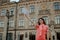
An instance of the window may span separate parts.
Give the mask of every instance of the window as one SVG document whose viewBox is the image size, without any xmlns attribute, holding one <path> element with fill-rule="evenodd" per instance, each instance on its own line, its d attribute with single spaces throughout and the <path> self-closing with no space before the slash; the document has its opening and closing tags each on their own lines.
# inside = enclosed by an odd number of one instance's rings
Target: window
<svg viewBox="0 0 60 40">
<path fill-rule="evenodd" d="M 21 19 L 19 21 L 19 26 L 24 26 L 24 21 L 25 20 Z"/>
<path fill-rule="evenodd" d="M 55 10 L 60 10 L 60 2 L 55 2 L 54 5 Z"/>
<path fill-rule="evenodd" d="M 29 32 L 29 40 L 35 40 L 35 34 L 34 34 L 31 32 Z"/>
<path fill-rule="evenodd" d="M 31 20 L 32 22 L 29 22 L 29 25 L 34 25 L 31 23 L 34 22 L 35 24 L 36 20 L 35 18 L 31 18 Z"/>
<path fill-rule="evenodd" d="M 33 6 L 32 4 L 30 7 L 30 13 L 34 12 L 35 8 L 34 4 Z"/>
<path fill-rule="evenodd" d="M 0 33 L 0 40 L 2 40 L 2 33 Z"/>
<path fill-rule="evenodd" d="M 13 34 L 12 33 L 8 33 L 8 40 L 13 40 Z"/>
<path fill-rule="evenodd" d="M 0 27 L 4 27 L 4 22 L 2 21 L 0 21 Z"/>
<path fill-rule="evenodd" d="M 14 20 L 9 20 L 9 27 L 14 27 Z"/>
<path fill-rule="evenodd" d="M 56 16 L 55 19 L 55 24 L 60 24 L 60 15 L 58 16 Z"/>
<path fill-rule="evenodd" d="M 23 13 L 23 8 L 25 7 L 20 7 L 20 13 Z"/>
<path fill-rule="evenodd" d="M 55 36 L 53 36 L 53 40 L 55 40 Z"/>
<path fill-rule="evenodd" d="M 6 14 L 6 10 L 4 9 L 2 9 L 1 14 L 1 16 L 5 16 Z"/>
<path fill-rule="evenodd" d="M 44 16 L 43 19 L 45 20 L 46 24 L 48 24 L 48 20 L 49 20 L 47 16 Z"/>
<path fill-rule="evenodd" d="M 13 15 L 14 13 L 14 8 L 11 8 L 10 11 L 10 15 Z"/>
</svg>

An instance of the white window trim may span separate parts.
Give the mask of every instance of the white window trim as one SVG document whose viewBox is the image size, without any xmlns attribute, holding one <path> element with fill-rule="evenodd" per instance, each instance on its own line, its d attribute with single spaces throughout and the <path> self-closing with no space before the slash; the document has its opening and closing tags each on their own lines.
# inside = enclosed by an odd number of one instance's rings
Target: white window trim
<svg viewBox="0 0 60 40">
<path fill-rule="evenodd" d="M 2 9 L 1 14 L 1 16 L 5 16 L 6 14 L 6 10 L 4 9 Z"/>
<path fill-rule="evenodd" d="M 4 22 L 2 21 L 0 21 L 0 27 L 4 27 Z"/>
<path fill-rule="evenodd" d="M 30 5 L 30 13 L 35 12 L 35 6 L 34 5 Z M 34 7 L 33 9 L 31 8 Z M 32 10 L 33 10 L 33 11 L 32 12 Z"/>
<path fill-rule="evenodd" d="M 56 16 L 55 19 L 55 24 L 60 24 L 60 16 Z"/>
<path fill-rule="evenodd" d="M 19 22 L 19 26 L 24 26 L 24 20 L 22 19 L 20 19 Z M 23 20 L 23 23 L 20 22 L 22 22 Z"/>
<path fill-rule="evenodd" d="M 48 16 L 43 17 L 44 21 L 45 19 L 46 24 L 49 24 L 49 21 Z"/>
<path fill-rule="evenodd" d="M 10 20 L 9 23 L 9 27 L 14 27 L 14 20 Z"/>
</svg>

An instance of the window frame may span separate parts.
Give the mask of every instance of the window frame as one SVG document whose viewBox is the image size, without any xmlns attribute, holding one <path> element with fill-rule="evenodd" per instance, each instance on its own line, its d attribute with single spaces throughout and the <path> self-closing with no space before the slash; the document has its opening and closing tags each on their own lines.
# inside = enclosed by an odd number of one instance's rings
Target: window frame
<svg viewBox="0 0 60 40">
<path fill-rule="evenodd" d="M 6 14 L 6 9 L 2 9 L 1 12 L 1 16 L 5 16 Z"/>
<path fill-rule="evenodd" d="M 0 21 L 0 27 L 4 27 L 4 21 Z"/>
<path fill-rule="evenodd" d="M 60 24 L 60 15 L 56 15 L 58 16 L 55 16 L 55 24 Z"/>
<path fill-rule="evenodd" d="M 49 24 L 49 20 L 48 16 L 43 16 L 43 20 L 44 19 L 46 24 Z"/>
<path fill-rule="evenodd" d="M 25 24 L 25 20 L 23 19 L 19 19 L 19 26 L 22 26 L 22 28 Z M 21 24 L 21 22 L 22 22 L 22 23 Z"/>
<path fill-rule="evenodd" d="M 30 5 L 30 13 L 36 12 L 35 11 L 35 5 Z"/>
</svg>

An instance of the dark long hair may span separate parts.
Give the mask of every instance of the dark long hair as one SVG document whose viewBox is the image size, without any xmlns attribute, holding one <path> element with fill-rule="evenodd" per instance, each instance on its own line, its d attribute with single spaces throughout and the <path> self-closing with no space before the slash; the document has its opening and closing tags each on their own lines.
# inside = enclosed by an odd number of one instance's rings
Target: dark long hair
<svg viewBox="0 0 60 40">
<path fill-rule="evenodd" d="M 40 19 L 43 20 L 43 24 L 46 25 L 46 24 L 43 18 L 39 18 L 38 21 L 38 25 L 40 25 L 40 21 L 39 23 Z"/>
</svg>

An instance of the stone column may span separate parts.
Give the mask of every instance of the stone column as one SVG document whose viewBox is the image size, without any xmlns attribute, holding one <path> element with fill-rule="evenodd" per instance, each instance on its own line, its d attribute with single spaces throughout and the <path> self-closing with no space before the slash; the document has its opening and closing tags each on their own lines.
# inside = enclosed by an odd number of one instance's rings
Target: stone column
<svg viewBox="0 0 60 40">
<path fill-rule="evenodd" d="M 2 40 L 6 40 L 6 36 L 7 28 L 7 18 L 5 16 L 5 20 L 4 23 L 5 21 L 3 32 L 3 36 Z"/>
<path fill-rule="evenodd" d="M 19 31 L 18 33 L 17 31 L 16 36 L 16 40 L 18 40 Z"/>
<path fill-rule="evenodd" d="M 28 40 L 29 40 L 29 31 L 28 33 Z"/>
<path fill-rule="evenodd" d="M 52 33 L 51 34 L 51 40 L 53 40 Z"/>
<path fill-rule="evenodd" d="M 55 31 L 55 40 L 57 40 L 57 35 Z"/>
</svg>

